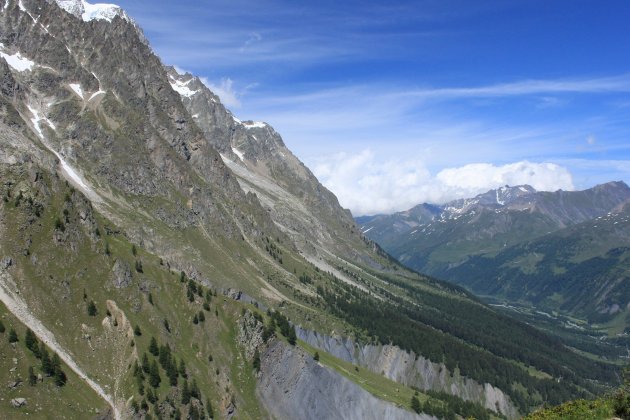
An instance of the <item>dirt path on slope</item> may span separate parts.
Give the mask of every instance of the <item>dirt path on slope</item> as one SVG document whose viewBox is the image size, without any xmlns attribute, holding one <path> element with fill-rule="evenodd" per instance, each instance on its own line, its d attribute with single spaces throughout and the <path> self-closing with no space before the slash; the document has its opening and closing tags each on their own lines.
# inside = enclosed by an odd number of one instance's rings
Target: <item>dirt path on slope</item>
<svg viewBox="0 0 630 420">
<path fill-rule="evenodd" d="M 79 367 L 70 354 L 67 353 L 57 342 L 53 333 L 44 326 L 28 309 L 25 303 L 16 292 L 17 288 L 10 275 L 5 271 L 0 272 L 0 299 L 8 309 L 24 324 L 34 332 L 36 336 L 58 355 L 82 380 L 110 405 L 116 420 L 121 420 L 122 416 L 112 397 L 99 385 L 87 376 L 87 374 Z"/>
</svg>

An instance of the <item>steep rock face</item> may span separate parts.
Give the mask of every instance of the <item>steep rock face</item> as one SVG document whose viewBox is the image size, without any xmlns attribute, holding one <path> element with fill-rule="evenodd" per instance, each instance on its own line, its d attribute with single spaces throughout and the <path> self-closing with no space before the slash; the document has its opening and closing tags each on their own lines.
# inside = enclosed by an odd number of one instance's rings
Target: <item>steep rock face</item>
<svg viewBox="0 0 630 420">
<path fill-rule="evenodd" d="M 434 363 L 423 357 L 402 350 L 396 346 L 386 345 L 360 345 L 349 338 L 331 337 L 298 327 L 295 332 L 299 338 L 311 345 L 327 352 L 343 360 L 362 366 L 397 382 L 424 390 L 435 390 L 445 392 L 459 397 L 465 400 L 478 402 L 486 408 L 500 413 L 510 418 L 518 417 L 518 412 L 508 397 L 499 389 L 487 383 L 482 385 L 468 378 L 462 377 L 456 372 L 449 372 L 445 365 L 440 363 Z"/>
<path fill-rule="evenodd" d="M 42 165 L 53 166 L 48 150 L 60 161 L 63 173 L 107 215 L 121 223 L 134 238 L 193 274 L 199 271 L 186 255 L 169 245 L 170 237 L 159 237 L 159 231 L 142 228 L 146 223 L 127 223 L 131 209 L 171 228 L 184 229 L 202 226 L 204 233 L 239 242 L 243 235 L 256 237 L 263 231 L 276 235 L 280 232 L 255 198 L 243 192 L 234 176 L 183 107 L 179 94 L 170 87 L 167 75 L 158 57 L 154 55 L 138 28 L 122 13 L 115 13 L 107 19 L 81 19 L 52 3 L 41 0 L 9 1 L 0 17 L 0 51 L 4 57 L 17 57 L 30 63 L 25 67 L 13 67 L 0 57 L 3 74 L 3 123 L 22 131 L 24 138 L 11 133 L 2 152 L 10 163 L 17 163 L 19 153 L 7 154 L 7 149 L 25 150 Z"/>
<path fill-rule="evenodd" d="M 260 379 L 257 386 L 257 392 L 269 412 L 277 418 L 326 419 L 388 419 L 399 420 L 408 419 L 429 420 L 435 418 L 424 414 L 418 415 L 394 406 L 376 398 L 360 387 L 339 374 L 319 365 L 310 355 L 298 348 L 290 346 L 276 339 L 261 357 L 261 368 Z"/>
<path fill-rule="evenodd" d="M 173 67 L 166 67 L 172 88 L 180 93 L 183 103 L 207 139 L 220 154 L 230 169 L 236 174 L 243 189 L 255 193 L 268 210 L 270 215 L 296 242 L 300 249 L 313 253 L 313 245 L 355 256 L 360 254 L 369 259 L 363 242 L 349 212 L 341 208 L 336 197 L 320 183 L 311 172 L 285 145 L 279 134 L 269 125 L 263 122 L 241 121 L 235 117 L 221 104 L 219 99 L 198 78 L 188 74 L 179 74 Z"/>
</svg>

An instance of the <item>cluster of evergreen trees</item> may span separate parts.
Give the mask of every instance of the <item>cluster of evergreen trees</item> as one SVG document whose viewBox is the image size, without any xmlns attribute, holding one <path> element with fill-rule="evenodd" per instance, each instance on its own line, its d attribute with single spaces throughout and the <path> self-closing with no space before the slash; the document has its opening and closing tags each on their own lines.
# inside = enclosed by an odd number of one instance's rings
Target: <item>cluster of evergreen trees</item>
<svg viewBox="0 0 630 420">
<path fill-rule="evenodd" d="M 294 326 L 290 324 L 289 319 L 278 311 L 270 312 L 269 310 L 268 315 L 270 315 L 270 324 L 269 328 L 273 331 L 277 325 L 282 335 L 287 338 L 290 345 L 295 345 L 297 339 Z M 272 334 L 263 330 L 263 338 L 266 342 L 268 338 Z"/>
<path fill-rule="evenodd" d="M 283 263 L 282 256 L 282 250 L 268 237 L 266 237 L 265 240 L 266 244 L 265 245 L 265 249 L 272 258 L 277 261 L 281 264 Z"/>
<path fill-rule="evenodd" d="M 181 383 L 181 405 L 189 405 L 188 419 L 203 419 L 207 416 L 212 418 L 214 414 L 210 400 L 206 399 L 205 412 L 198 409 L 196 404 L 192 404 L 192 399 L 198 400 L 198 405 L 205 406 L 202 402 L 202 395 L 194 378 L 189 384 L 187 370 L 184 360 L 180 358 L 179 363 L 168 345 L 159 345 L 156 339 L 152 336 L 148 349 L 150 356 L 144 352 L 140 364 L 136 362 L 133 369 L 133 375 L 136 379 L 138 394 L 146 399 L 141 401 L 139 406 L 136 402 L 134 407 L 136 411 L 140 410 L 149 411 L 148 403 L 156 406 L 155 412 L 160 399 L 159 388 L 162 382 L 161 367 L 167 379 L 170 386 L 175 387 Z M 175 418 L 179 418 L 177 409 Z M 145 382 L 149 385 L 145 387 Z"/>
<path fill-rule="evenodd" d="M 425 413 L 441 419 L 450 420 L 455 420 L 459 418 L 473 418 L 477 420 L 487 420 L 498 415 L 480 405 L 443 392 L 431 391 L 424 391 L 431 397 L 423 403 L 419 401 L 417 391 L 411 400 L 411 408 L 417 413 Z"/>
<path fill-rule="evenodd" d="M 411 286 L 402 284 L 413 298 L 415 304 L 389 293 L 389 300 L 377 300 L 357 288 L 334 279 L 325 287 L 318 287 L 318 292 L 323 299 L 329 311 L 370 335 L 383 344 L 393 343 L 405 350 L 414 352 L 436 362 L 444 362 L 451 373 L 458 367 L 461 374 L 483 383 L 488 382 L 507 392 L 521 412 L 528 412 L 529 408 L 541 403 L 530 394 L 519 390 L 512 385 L 518 382 L 528 390 L 537 390 L 545 402 L 556 404 L 574 397 L 587 395 L 581 388 L 595 390 L 594 386 L 583 378 L 593 378 L 614 382 L 614 370 L 597 362 L 588 362 L 563 348 L 560 342 L 534 329 L 492 312 L 476 302 L 419 290 Z M 517 360 L 536 367 L 557 377 L 564 377 L 563 381 L 533 377 L 525 369 L 505 359 Z M 580 372 L 580 378 L 574 372 Z"/>
<path fill-rule="evenodd" d="M 55 384 L 60 387 L 64 386 L 67 381 L 67 377 L 61 366 L 61 361 L 58 355 L 54 352 L 50 355 L 46 346 L 43 342 L 40 342 L 32 331 L 33 330 L 27 329 L 24 341 L 25 346 L 33 353 L 36 358 L 40 360 L 40 368 L 43 374 L 54 379 Z M 35 385 L 37 380 L 33 368 L 29 367 L 29 382 L 31 385 Z"/>
</svg>

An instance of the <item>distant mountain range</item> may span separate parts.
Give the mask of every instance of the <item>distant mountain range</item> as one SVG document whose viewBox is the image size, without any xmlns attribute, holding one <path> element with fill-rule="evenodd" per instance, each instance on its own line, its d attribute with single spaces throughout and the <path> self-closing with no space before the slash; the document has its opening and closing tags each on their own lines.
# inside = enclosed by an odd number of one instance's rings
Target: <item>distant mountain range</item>
<svg viewBox="0 0 630 420">
<path fill-rule="evenodd" d="M 628 282 L 630 275 L 630 188 L 623 182 L 610 182 L 582 191 L 539 192 L 527 185 L 499 188 L 469 199 L 456 200 L 441 206 L 422 204 L 401 213 L 358 218 L 363 233 L 409 267 L 459 284 L 478 294 L 501 298 L 514 302 L 529 303 L 548 310 L 558 310 L 586 317 L 591 321 L 606 321 L 626 313 L 630 304 L 630 289 Z"/>
</svg>

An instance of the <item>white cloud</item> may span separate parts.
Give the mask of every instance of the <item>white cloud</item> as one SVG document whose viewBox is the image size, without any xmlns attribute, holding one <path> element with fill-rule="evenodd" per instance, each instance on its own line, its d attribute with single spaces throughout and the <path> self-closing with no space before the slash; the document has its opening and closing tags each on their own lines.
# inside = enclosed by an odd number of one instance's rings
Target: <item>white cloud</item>
<svg viewBox="0 0 630 420">
<path fill-rule="evenodd" d="M 201 77 L 200 80 L 214 93 L 219 97 L 221 101 L 225 106 L 230 107 L 238 108 L 241 106 L 240 95 L 234 88 L 234 84 L 232 79 L 228 78 L 223 78 L 218 85 L 211 82 L 205 77 Z"/>
<path fill-rule="evenodd" d="M 574 189 L 571 173 L 564 167 L 551 163 L 534 163 L 525 161 L 498 166 L 487 163 L 480 163 L 468 164 L 461 167 L 443 169 L 436 176 L 436 180 L 443 185 L 456 190 L 481 192 L 504 185 L 515 185 L 528 184 L 538 190 L 547 191 L 554 191 L 558 189 L 570 190 Z"/>
<path fill-rule="evenodd" d="M 458 198 L 471 197 L 477 194 L 505 185 L 515 185 L 528 184 L 539 190 L 554 191 L 558 189 L 573 190 L 572 174 L 565 168 L 552 163 L 536 163 L 524 161 L 499 166 L 487 163 L 479 163 L 444 169 L 433 176 L 422 159 L 414 158 L 402 160 L 379 160 L 377 155 L 367 148 L 360 153 L 352 155 L 341 153 L 321 161 L 313 166 L 313 171 L 323 184 L 337 195 L 342 205 L 351 209 L 354 215 L 389 213 L 408 209 L 420 203 L 427 202 L 440 204 Z"/>
<path fill-rule="evenodd" d="M 258 34 L 260 33 L 252 32 L 254 33 L 251 33 L 249 38 L 245 41 L 243 45 L 240 49 L 241 52 L 243 52 L 249 47 L 253 44 L 262 40 L 262 35 Z"/>
</svg>

